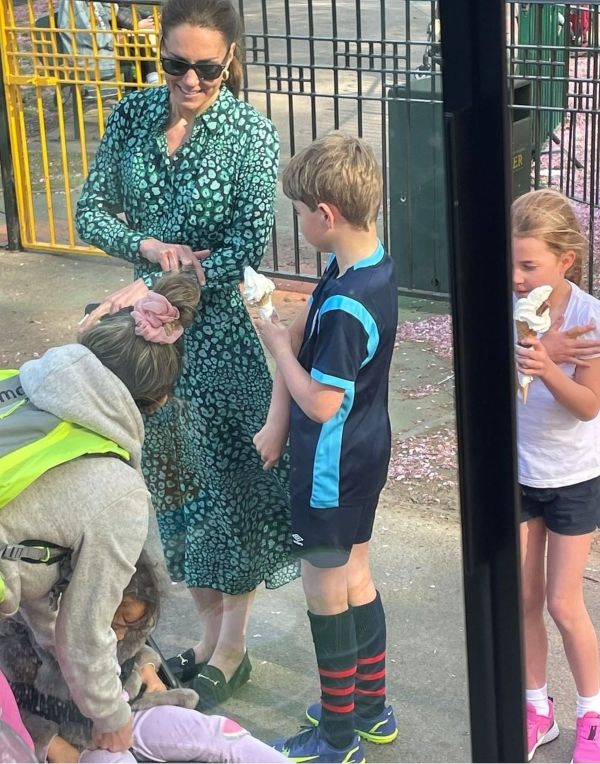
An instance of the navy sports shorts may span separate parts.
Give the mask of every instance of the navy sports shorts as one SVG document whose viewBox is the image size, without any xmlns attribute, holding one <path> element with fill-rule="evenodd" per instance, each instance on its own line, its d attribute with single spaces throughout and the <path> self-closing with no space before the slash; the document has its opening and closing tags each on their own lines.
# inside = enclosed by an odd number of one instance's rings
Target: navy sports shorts
<svg viewBox="0 0 600 764">
<path fill-rule="evenodd" d="M 329 568 L 342 566 L 347 563 L 353 545 L 367 542 L 371 538 L 376 509 L 378 504 L 379 493 L 358 504 L 341 506 L 333 509 L 318 509 L 298 507 L 292 507 L 292 543 L 295 554 L 305 559 L 317 567 Z"/>
<path fill-rule="evenodd" d="M 555 533 L 563 535 L 583 535 L 595 531 L 600 521 L 600 476 L 570 486 L 554 488 L 537 488 L 520 485 L 522 503 L 521 522 L 539 517 L 543 517 L 546 527 Z"/>
</svg>

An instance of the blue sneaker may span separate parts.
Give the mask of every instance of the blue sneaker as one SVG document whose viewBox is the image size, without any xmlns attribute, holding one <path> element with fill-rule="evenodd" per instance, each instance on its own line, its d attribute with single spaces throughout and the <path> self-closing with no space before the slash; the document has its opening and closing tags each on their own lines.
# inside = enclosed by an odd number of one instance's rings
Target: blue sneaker
<svg viewBox="0 0 600 764">
<path fill-rule="evenodd" d="M 398 735 L 398 729 L 392 706 L 388 706 L 384 708 L 383 712 L 375 717 L 369 718 L 361 717 L 355 712 L 354 716 L 355 730 L 360 737 L 369 742 L 377 744 L 385 744 L 393 742 Z M 314 703 L 309 706 L 306 711 L 306 718 L 314 725 L 318 725 L 321 718 L 321 703 Z"/>
<path fill-rule="evenodd" d="M 337 764 L 364 764 L 366 760 L 363 748 L 358 735 L 354 738 L 350 745 L 342 749 L 333 747 L 320 735 L 320 727 L 303 728 L 294 736 L 287 739 L 277 739 L 269 742 L 270 746 L 276 749 L 289 759 L 298 762 L 309 762 Z"/>
</svg>

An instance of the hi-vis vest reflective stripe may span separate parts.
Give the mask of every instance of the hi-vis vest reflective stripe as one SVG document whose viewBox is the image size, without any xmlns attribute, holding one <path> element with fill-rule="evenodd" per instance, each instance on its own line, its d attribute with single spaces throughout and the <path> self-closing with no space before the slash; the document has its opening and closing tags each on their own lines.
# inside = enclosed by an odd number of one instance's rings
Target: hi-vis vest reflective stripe
<svg viewBox="0 0 600 764">
<path fill-rule="evenodd" d="M 129 460 L 130 456 L 128 452 L 109 439 L 83 427 L 66 422 L 46 412 L 39 410 L 28 401 L 20 384 L 19 372 L 15 370 L 0 370 L 0 509 L 4 506 L 50 469 L 84 455 L 113 455 Z"/>
</svg>

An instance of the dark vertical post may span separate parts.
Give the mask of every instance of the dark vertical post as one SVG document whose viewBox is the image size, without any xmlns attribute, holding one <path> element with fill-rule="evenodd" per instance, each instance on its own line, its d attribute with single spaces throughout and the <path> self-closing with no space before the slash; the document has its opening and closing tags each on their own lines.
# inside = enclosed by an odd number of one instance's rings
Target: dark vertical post
<svg viewBox="0 0 600 764">
<path fill-rule="evenodd" d="M 8 243 L 8 250 L 17 250 L 21 248 L 19 223 L 15 184 L 8 124 L 8 114 L 2 61 L 0 57 L 0 169 L 3 190 L 4 208 L 6 219 Z"/>
<path fill-rule="evenodd" d="M 508 217 L 509 185 L 505 19 L 505 0 L 440 0 L 443 67 L 443 81 L 449 199 L 451 293 L 455 351 L 457 426 L 458 431 L 463 548 L 464 585 L 473 761 L 478 762 L 516 762 L 525 760 L 520 613 L 514 407 L 514 374 Z"/>
</svg>

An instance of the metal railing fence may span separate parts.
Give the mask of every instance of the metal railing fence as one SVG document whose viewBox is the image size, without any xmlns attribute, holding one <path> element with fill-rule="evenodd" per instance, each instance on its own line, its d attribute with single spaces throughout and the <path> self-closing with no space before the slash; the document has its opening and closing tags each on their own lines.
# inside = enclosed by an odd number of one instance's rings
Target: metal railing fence
<svg viewBox="0 0 600 764">
<path fill-rule="evenodd" d="M 435 0 L 356 0 L 348 4 L 293 0 L 237 0 L 245 24 L 247 65 L 243 96 L 275 121 L 282 141 L 282 168 L 293 153 L 317 136 L 339 128 L 367 138 L 379 154 L 385 179 L 380 228 L 385 245 L 402 265 L 406 290 L 425 293 L 446 292 L 445 231 L 442 124 L 440 27 Z M 72 221 L 73 208 L 113 100 L 132 88 L 145 87 L 144 67 L 152 64 L 160 70 L 155 41 L 136 27 L 140 16 L 150 12 L 158 23 L 158 7 L 147 0 L 134 4 L 122 2 L 131 12 L 133 30 L 121 30 L 116 6 L 111 3 L 107 30 L 93 16 L 86 30 L 70 10 L 71 25 L 61 31 L 55 22 L 57 0 L 0 0 L 0 39 L 6 109 L 22 245 L 28 248 L 54 251 L 93 252 L 77 240 Z M 529 184 L 559 187 L 574 200 L 590 238 L 589 283 L 594 284 L 593 250 L 600 234 L 597 226 L 600 92 L 599 4 L 569 5 L 541 1 L 530 3 L 507 2 L 507 46 L 515 192 L 525 191 Z M 264 270 L 289 278 L 314 279 L 321 275 L 321 257 L 300 238 L 291 207 L 279 191 L 276 226 Z M 65 33 L 80 34 L 91 33 L 92 56 L 69 55 L 62 41 Z M 112 56 L 99 49 L 99 41 L 106 34 L 112 41 Z M 485 186 L 485 171 L 482 167 L 482 190 Z"/>
</svg>

